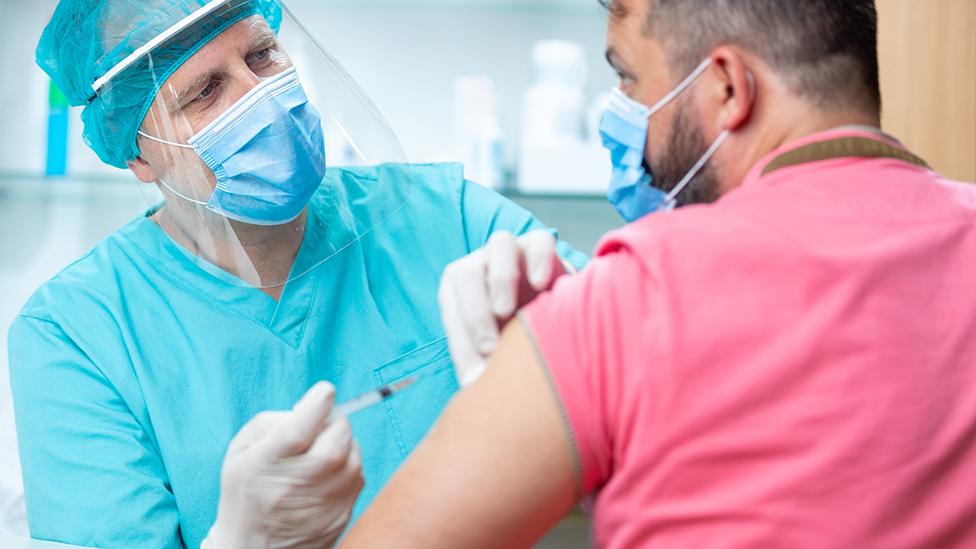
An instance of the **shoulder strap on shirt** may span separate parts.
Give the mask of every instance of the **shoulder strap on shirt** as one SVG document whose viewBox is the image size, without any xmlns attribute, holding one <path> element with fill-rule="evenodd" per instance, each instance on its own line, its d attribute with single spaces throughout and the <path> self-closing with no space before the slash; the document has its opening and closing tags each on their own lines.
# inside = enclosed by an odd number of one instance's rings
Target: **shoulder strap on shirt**
<svg viewBox="0 0 976 549">
<path fill-rule="evenodd" d="M 904 161 L 928 169 L 932 169 L 923 159 L 904 149 L 894 146 L 882 141 L 863 137 L 845 137 L 812 143 L 781 155 L 770 162 L 763 170 L 762 175 L 764 176 L 781 169 L 802 164 L 848 157 L 873 158 L 891 158 Z"/>
</svg>

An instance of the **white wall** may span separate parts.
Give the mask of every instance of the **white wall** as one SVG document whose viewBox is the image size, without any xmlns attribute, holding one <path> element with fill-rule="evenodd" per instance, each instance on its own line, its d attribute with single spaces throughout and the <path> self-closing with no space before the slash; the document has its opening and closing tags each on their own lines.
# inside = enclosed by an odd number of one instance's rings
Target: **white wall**
<svg viewBox="0 0 976 549">
<path fill-rule="evenodd" d="M 0 88 L 0 170 L 26 171 L 37 173 L 43 169 L 45 146 L 47 96 L 42 72 L 34 65 L 34 48 L 29 45 L 36 44 L 45 20 L 53 6 L 51 0 L 0 0 L 4 16 L 0 20 L 0 72 L 3 76 Z"/>
</svg>

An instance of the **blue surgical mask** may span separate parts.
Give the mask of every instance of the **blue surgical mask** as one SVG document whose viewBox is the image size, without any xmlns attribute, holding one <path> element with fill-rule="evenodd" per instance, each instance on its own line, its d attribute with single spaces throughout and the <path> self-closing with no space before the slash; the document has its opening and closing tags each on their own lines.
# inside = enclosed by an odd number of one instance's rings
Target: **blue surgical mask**
<svg viewBox="0 0 976 549">
<path fill-rule="evenodd" d="M 292 68 L 261 83 L 183 145 L 159 139 L 140 132 L 143 137 L 174 146 L 193 149 L 213 172 L 216 178 L 216 186 L 208 202 L 198 201 L 183 195 L 161 180 L 162 184 L 181 198 L 202 205 L 225 217 L 248 224 L 269 226 L 289 223 L 300 215 L 320 186 L 326 170 L 325 145 L 320 115 L 309 102 L 296 71 Z"/>
<path fill-rule="evenodd" d="M 608 107 L 601 121 L 600 131 L 604 146 L 610 151 L 613 168 L 608 196 L 609 201 L 626 221 L 631 222 L 658 211 L 675 209 L 676 198 L 708 162 L 729 135 L 730 131 L 724 131 L 703 156 L 669 194 L 653 186 L 653 171 L 645 169 L 645 153 L 650 118 L 686 90 L 711 64 L 711 59 L 707 59 L 690 75 L 673 90 L 652 107 L 648 107 L 628 97 L 618 88 L 612 91 Z"/>
</svg>

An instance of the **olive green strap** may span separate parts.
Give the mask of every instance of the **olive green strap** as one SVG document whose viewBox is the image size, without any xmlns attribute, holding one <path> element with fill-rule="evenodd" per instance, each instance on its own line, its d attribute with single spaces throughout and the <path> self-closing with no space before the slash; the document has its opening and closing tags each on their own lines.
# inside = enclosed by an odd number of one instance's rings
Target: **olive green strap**
<svg viewBox="0 0 976 549">
<path fill-rule="evenodd" d="M 901 160 L 928 169 L 932 168 L 921 158 L 906 150 L 881 141 L 862 137 L 846 137 L 813 143 L 783 154 L 777 157 L 764 168 L 762 174 L 764 176 L 780 169 L 807 163 L 850 157 L 871 158 L 891 158 Z"/>
</svg>

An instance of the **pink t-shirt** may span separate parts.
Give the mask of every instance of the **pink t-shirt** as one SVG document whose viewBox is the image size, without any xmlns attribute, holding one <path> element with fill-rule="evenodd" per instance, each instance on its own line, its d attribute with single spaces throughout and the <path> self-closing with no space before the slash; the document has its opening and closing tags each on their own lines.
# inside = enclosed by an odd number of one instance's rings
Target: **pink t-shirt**
<svg viewBox="0 0 976 549">
<path fill-rule="evenodd" d="M 523 312 L 560 399 L 575 444 L 584 494 L 593 495 L 596 546 L 614 548 L 976 548 L 976 186 L 950 182 L 929 170 L 895 159 L 842 158 L 792 166 L 761 176 L 762 168 L 778 154 L 818 140 L 846 136 L 881 137 L 847 130 L 824 133 L 791 144 L 761 161 L 740 187 L 714 204 L 650 216 L 604 238 L 597 256 L 581 275 L 566 277 Z"/>
</svg>

